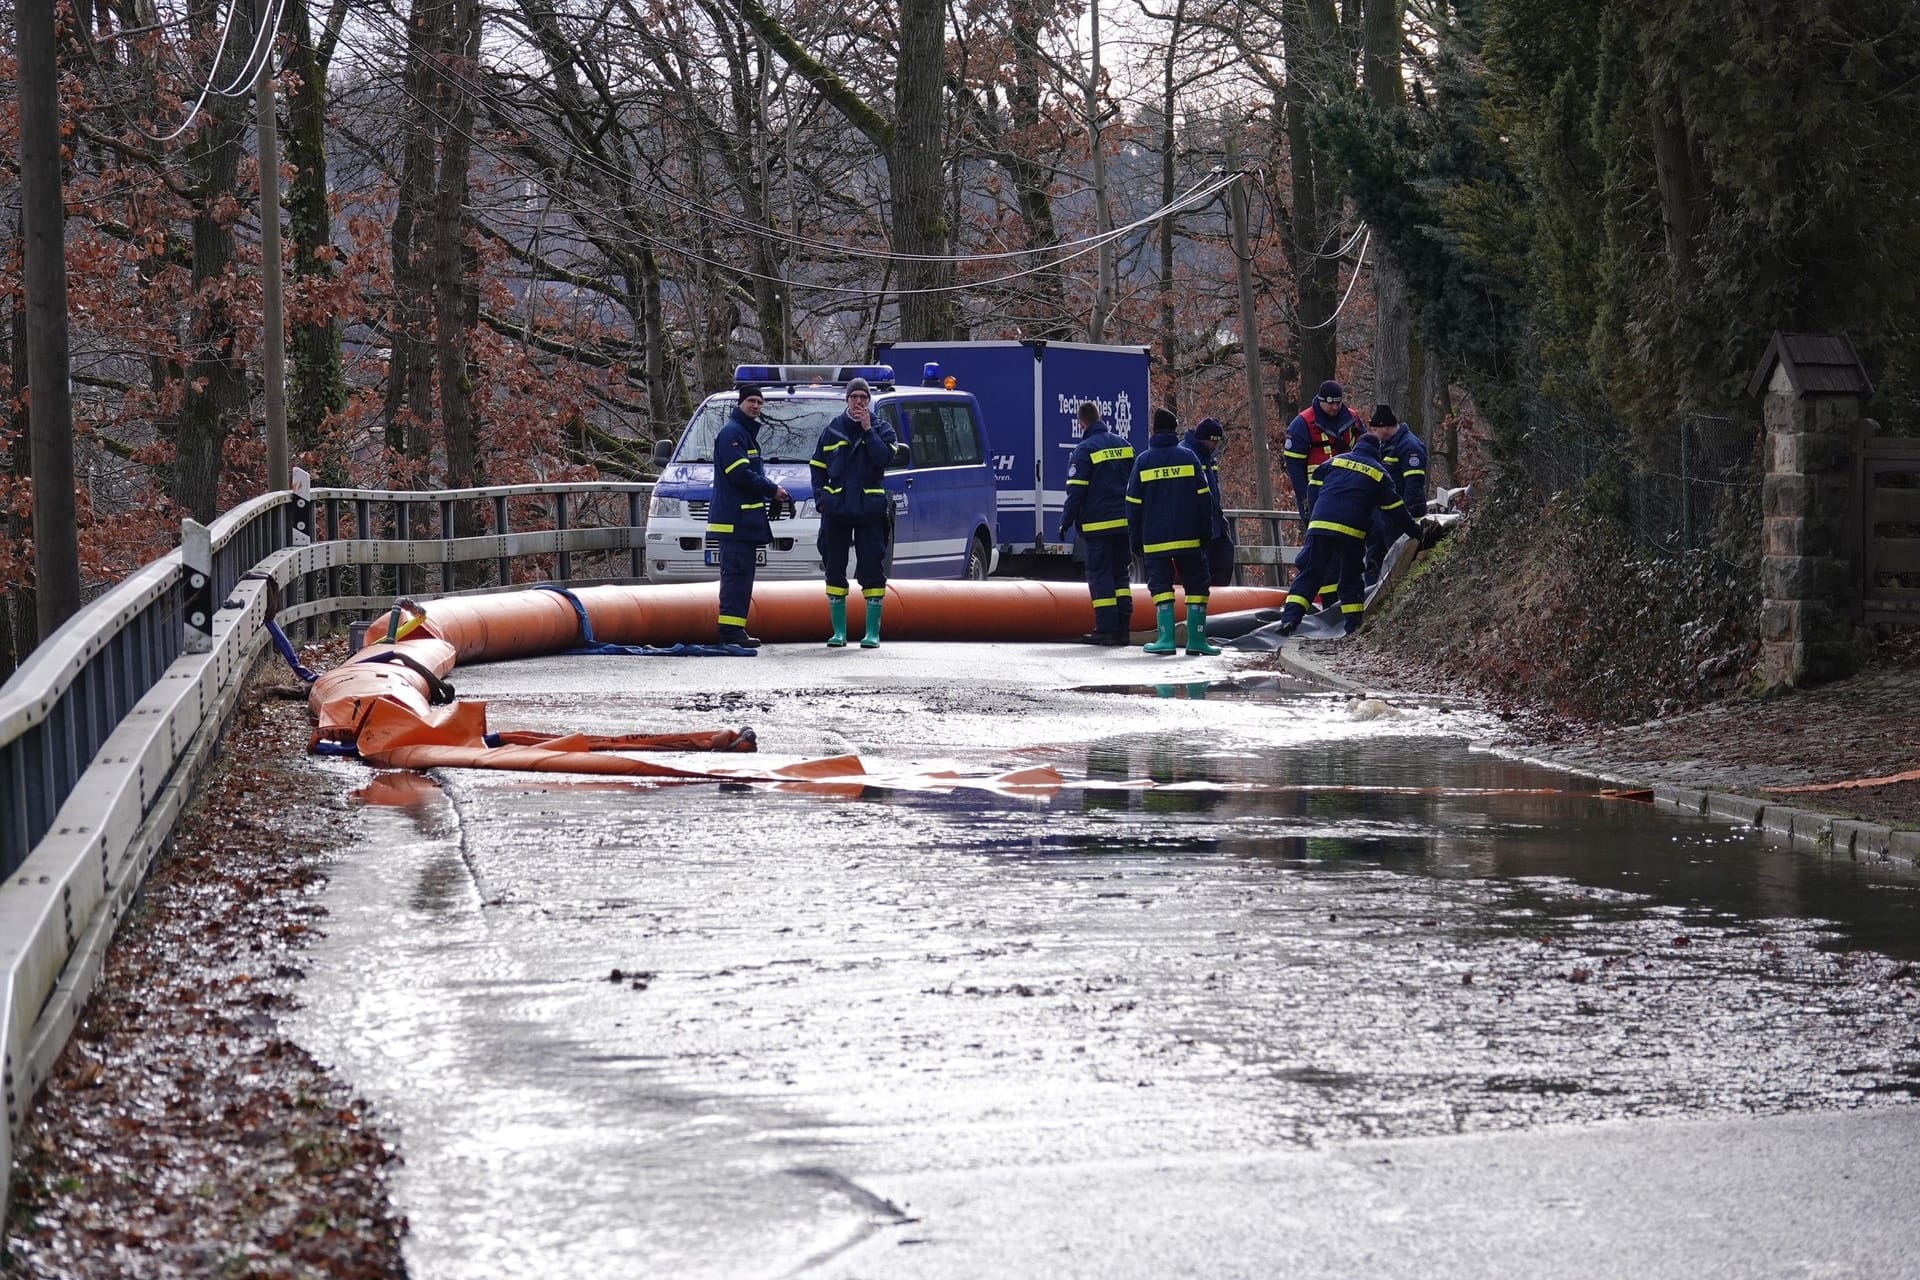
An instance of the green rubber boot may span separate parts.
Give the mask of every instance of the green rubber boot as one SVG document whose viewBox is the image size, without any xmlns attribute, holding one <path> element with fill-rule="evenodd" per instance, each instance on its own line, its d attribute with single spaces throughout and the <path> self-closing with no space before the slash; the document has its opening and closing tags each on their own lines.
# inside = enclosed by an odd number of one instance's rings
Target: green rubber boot
<svg viewBox="0 0 1920 1280">
<path fill-rule="evenodd" d="M 883 604 L 883 599 L 871 598 L 866 601 L 866 612 L 864 633 L 859 647 L 870 649 L 879 647 Z"/>
<path fill-rule="evenodd" d="M 1209 642 L 1206 630 L 1207 605 L 1190 603 L 1187 610 L 1187 626 L 1186 653 L 1191 656 L 1218 656 L 1222 650 Z"/>
<path fill-rule="evenodd" d="M 829 596 L 829 604 L 832 633 L 827 643 L 828 647 L 840 648 L 846 646 L 847 602 L 845 596 Z"/>
<path fill-rule="evenodd" d="M 1157 605 L 1158 633 L 1156 639 L 1143 644 L 1143 650 L 1148 653 L 1165 655 L 1175 653 L 1178 648 L 1175 635 L 1174 604 L 1170 601 Z"/>
</svg>

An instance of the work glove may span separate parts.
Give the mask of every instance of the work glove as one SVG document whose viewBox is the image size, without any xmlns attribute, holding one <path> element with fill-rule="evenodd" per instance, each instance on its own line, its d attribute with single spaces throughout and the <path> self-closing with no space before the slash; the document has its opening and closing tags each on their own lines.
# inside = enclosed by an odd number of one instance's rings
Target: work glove
<svg viewBox="0 0 1920 1280">
<path fill-rule="evenodd" d="M 1438 521 L 1430 519 L 1423 519 L 1420 523 L 1420 533 L 1419 544 L 1422 551 L 1433 548 L 1445 535 L 1448 528 Z"/>
</svg>

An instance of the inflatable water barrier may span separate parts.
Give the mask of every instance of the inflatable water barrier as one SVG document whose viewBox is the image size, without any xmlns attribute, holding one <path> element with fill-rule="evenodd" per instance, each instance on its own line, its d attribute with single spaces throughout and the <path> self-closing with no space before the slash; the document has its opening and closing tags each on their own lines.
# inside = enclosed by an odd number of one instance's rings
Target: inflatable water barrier
<svg viewBox="0 0 1920 1280">
<path fill-rule="evenodd" d="M 718 641 L 717 583 L 650 586 L 596 586 L 450 598 L 432 602 L 430 622 L 420 623 L 410 616 L 399 623 L 399 639 L 405 639 L 418 626 L 453 645 L 457 662 L 488 661 L 551 654 L 595 643 L 660 646 L 682 643 L 709 644 Z M 892 640 L 1038 642 L 1073 639 L 1094 629 L 1093 609 L 1085 584 L 1075 582 L 906 580 L 888 584 L 885 600 L 885 632 Z M 769 643 L 824 642 L 832 632 L 827 599 L 819 582 L 780 581 L 755 586 L 747 629 Z M 1283 607 L 1286 592 L 1271 588 L 1221 587 L 1210 592 L 1209 613 Z M 1134 632 L 1149 632 L 1155 623 L 1145 587 L 1134 584 Z M 369 625 L 368 643 L 384 639 L 392 614 Z M 1176 593 L 1176 618 L 1185 620 L 1184 593 Z M 861 620 L 849 616 L 849 638 Z"/>
<path fill-rule="evenodd" d="M 719 764 L 700 766 L 635 759 L 634 751 L 742 753 L 757 749 L 752 729 L 649 735 L 490 733 L 483 701 L 458 699 L 449 678 L 458 664 L 575 652 L 629 652 L 631 647 L 707 646 L 717 638 L 717 584 L 552 588 L 432 601 L 430 610 L 405 600 L 369 626 L 365 645 L 340 666 L 311 680 L 314 751 L 355 755 L 371 764 L 412 769 L 451 767 L 593 774 L 666 780 L 748 781 L 814 789 L 983 787 L 1023 794 L 1060 786 L 1060 774 L 1048 766 L 977 778 L 948 773 L 874 777 L 855 755 L 805 761 L 773 768 Z M 1085 587 L 1076 583 L 907 581 L 888 586 L 887 632 L 891 639 L 1044 641 L 1071 639 L 1093 629 L 1092 606 Z M 818 583 L 780 582 L 756 588 L 748 627 L 770 642 L 823 642 L 832 631 L 825 594 Z M 1269 589 L 1223 588 L 1211 593 L 1217 610 L 1277 607 L 1283 593 Z M 1135 619 L 1153 616 L 1150 609 L 1135 609 Z"/>
</svg>

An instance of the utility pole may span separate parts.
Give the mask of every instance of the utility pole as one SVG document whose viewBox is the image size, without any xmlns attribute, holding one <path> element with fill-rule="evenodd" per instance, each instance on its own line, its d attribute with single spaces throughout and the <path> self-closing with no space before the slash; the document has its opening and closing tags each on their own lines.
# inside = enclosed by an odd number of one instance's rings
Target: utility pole
<svg viewBox="0 0 1920 1280">
<path fill-rule="evenodd" d="M 1274 510 L 1262 383 L 1258 326 L 1251 272 L 1251 260 L 1245 187 L 1247 176 L 1243 174 L 1229 189 L 1237 270 L 1242 339 L 1247 385 L 1249 427 L 1255 471 L 1257 505 L 1262 510 Z M 1228 120 L 1226 137 L 1226 164 L 1230 171 L 1237 170 L 1236 121 Z M 1276 535 L 1271 545 L 1279 545 L 1277 524 L 1270 532 Z"/>
<path fill-rule="evenodd" d="M 265 403 L 268 489 L 276 491 L 290 488 L 289 450 L 285 405 L 285 336 L 280 216 L 281 212 L 280 183 L 272 48 L 273 34 L 269 34 L 267 52 L 259 73 L 256 94 L 262 233 L 263 317 L 265 348 Z"/>
<path fill-rule="evenodd" d="M 28 358 L 28 395 L 37 622 L 43 642 L 80 609 L 80 582 L 77 545 L 61 152 L 54 0 L 18 0 L 15 7 L 20 129 L 20 156 Z"/>
</svg>

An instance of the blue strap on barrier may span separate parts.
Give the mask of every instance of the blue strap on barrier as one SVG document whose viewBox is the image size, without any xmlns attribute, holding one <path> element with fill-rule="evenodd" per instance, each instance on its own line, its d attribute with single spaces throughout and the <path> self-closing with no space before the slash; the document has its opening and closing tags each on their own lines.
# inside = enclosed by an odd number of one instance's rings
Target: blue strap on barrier
<svg viewBox="0 0 1920 1280">
<path fill-rule="evenodd" d="M 567 600 L 574 610 L 580 626 L 582 646 L 563 651 L 567 655 L 592 655 L 665 657 L 701 656 L 752 657 L 757 655 L 757 650 L 736 644 L 720 643 L 703 644 L 682 642 L 669 646 L 628 645 L 598 641 L 594 636 L 589 617 L 582 603 L 570 589 L 560 584 L 543 583 L 535 585 L 534 589 L 554 592 Z"/>
<path fill-rule="evenodd" d="M 325 740 L 314 744 L 311 750 L 313 754 L 330 756 L 355 757 L 359 754 L 357 748 L 354 744 Z"/>
<path fill-rule="evenodd" d="M 269 619 L 266 623 L 266 628 L 275 647 L 297 677 L 307 684 L 312 684 L 318 679 L 317 674 L 299 661 L 297 654 L 289 639 L 276 621 Z"/>
</svg>

